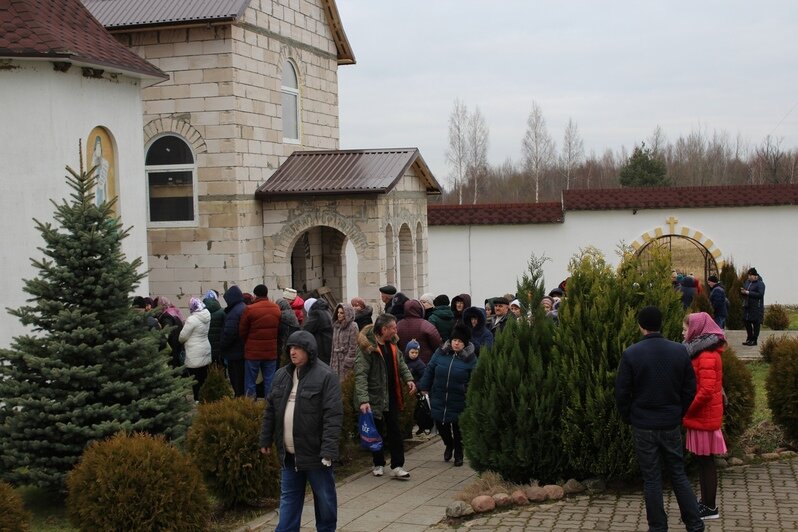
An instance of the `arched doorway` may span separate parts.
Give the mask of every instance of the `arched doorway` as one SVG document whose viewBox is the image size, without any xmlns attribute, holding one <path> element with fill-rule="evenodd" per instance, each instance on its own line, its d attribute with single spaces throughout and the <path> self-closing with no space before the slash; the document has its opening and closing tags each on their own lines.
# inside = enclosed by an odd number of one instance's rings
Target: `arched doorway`
<svg viewBox="0 0 798 532">
<path fill-rule="evenodd" d="M 399 234 L 400 274 L 400 289 L 410 298 L 416 297 L 415 291 L 414 272 L 414 268 L 415 264 L 413 240 L 411 231 L 407 224 L 403 224 L 400 229 Z"/>
<path fill-rule="evenodd" d="M 385 267 L 387 283 L 396 286 L 396 274 L 395 251 L 394 233 L 391 225 L 387 225 L 385 232 L 386 259 L 386 263 Z"/>
<path fill-rule="evenodd" d="M 416 282 L 418 298 L 422 296 L 426 288 L 427 284 L 426 271 L 425 272 L 426 260 L 424 245 L 425 241 L 422 223 L 418 221 L 416 229 Z"/>
<path fill-rule="evenodd" d="M 692 275 L 705 282 L 709 275 L 718 275 L 719 271 L 716 261 L 711 252 L 700 242 L 690 237 L 672 234 L 659 237 L 651 240 L 639 248 L 638 253 L 644 266 L 652 260 L 652 253 L 654 249 L 669 251 L 674 269 L 679 273 Z"/>
<path fill-rule="evenodd" d="M 291 254 L 291 286 L 301 292 L 308 292 L 326 287 L 330 290 L 333 300 L 339 302 L 347 297 L 346 235 L 337 229 L 326 226 L 316 226 L 310 228 L 299 235 L 294 244 Z"/>
</svg>

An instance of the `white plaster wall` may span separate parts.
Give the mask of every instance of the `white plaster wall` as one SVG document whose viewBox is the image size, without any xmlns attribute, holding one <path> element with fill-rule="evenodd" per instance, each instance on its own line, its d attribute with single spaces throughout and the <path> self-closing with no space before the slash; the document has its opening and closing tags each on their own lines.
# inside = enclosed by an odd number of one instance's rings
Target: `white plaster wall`
<svg viewBox="0 0 798 532">
<path fill-rule="evenodd" d="M 470 293 L 474 302 L 482 302 L 486 298 L 516 291 L 516 280 L 526 271 L 530 253 L 551 258 L 544 266 L 546 289 L 550 290 L 566 278 L 569 260 L 583 247 L 596 246 L 613 265 L 618 263 L 617 249 L 620 243 L 630 244 L 647 232 L 653 237 L 658 227 L 665 234 L 672 234 L 666 221 L 671 215 L 678 219 L 673 232 L 680 235 L 683 227 L 703 233 L 720 252 L 719 261 L 732 259 L 738 269 L 746 265 L 756 266 L 767 286 L 765 303 L 798 304 L 798 283 L 794 283 L 794 257 L 798 244 L 798 206 L 642 210 L 634 214 L 632 210 L 566 212 L 564 224 L 497 225 L 493 226 L 429 226 L 429 260 L 430 292 L 452 296 L 463 292 Z"/>
<path fill-rule="evenodd" d="M 130 236 L 123 241 L 123 250 L 129 261 L 138 256 L 144 261 L 143 272 L 147 268 L 146 209 L 142 131 L 142 109 L 138 80 L 120 76 L 116 81 L 84 78 L 79 67 L 73 67 L 66 73 L 55 72 L 50 62 L 12 62 L 14 68 L 0 70 L 0 178 L 3 192 L 0 197 L 0 276 L 4 280 L 0 320 L 0 345 L 8 345 L 11 336 L 24 332 L 18 321 L 4 311 L 6 307 L 15 308 L 25 303 L 25 295 L 22 291 L 22 278 L 33 278 L 38 273 L 30 264 L 30 258 L 43 258 L 36 248 L 44 244 L 31 219 L 35 217 L 43 222 L 52 220 L 53 207 L 49 199 L 60 200 L 68 195 L 65 166 L 79 169 L 78 141 L 82 139 L 84 155 L 88 135 L 95 126 L 105 126 L 111 133 L 116 145 L 116 170 L 120 199 L 120 211 L 125 227 L 133 226 Z M 146 278 L 137 292 L 147 294 L 149 290 Z"/>
</svg>

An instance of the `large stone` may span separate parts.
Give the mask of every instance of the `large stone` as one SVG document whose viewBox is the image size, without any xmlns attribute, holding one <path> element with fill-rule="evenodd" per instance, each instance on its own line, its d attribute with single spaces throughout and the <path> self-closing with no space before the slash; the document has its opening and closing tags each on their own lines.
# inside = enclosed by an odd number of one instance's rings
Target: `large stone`
<svg viewBox="0 0 798 532">
<path fill-rule="evenodd" d="M 529 504 L 529 500 L 525 494 L 524 491 L 519 489 L 514 491 L 511 496 L 513 503 L 517 505 L 522 506 Z"/>
<path fill-rule="evenodd" d="M 552 500 L 559 500 L 563 498 L 565 494 L 563 488 L 558 485 L 552 484 L 550 485 L 546 485 L 542 488 L 546 495 L 547 499 Z"/>
<path fill-rule="evenodd" d="M 590 479 L 584 479 L 583 483 L 586 489 L 590 493 L 594 493 L 603 492 L 606 488 L 606 484 L 603 479 L 597 478 L 592 478 Z"/>
<path fill-rule="evenodd" d="M 783 450 L 785 451 L 780 451 L 779 454 L 782 457 L 787 457 L 785 458 L 794 457 L 798 454 L 794 451 L 790 450 Z"/>
<path fill-rule="evenodd" d="M 733 457 L 729 459 L 729 465 L 734 466 L 738 466 L 744 464 L 744 462 L 741 458 Z"/>
<path fill-rule="evenodd" d="M 715 457 L 715 461 L 716 467 L 722 469 L 728 467 L 728 462 L 725 458 L 719 457 Z"/>
<path fill-rule="evenodd" d="M 546 492 L 539 486 L 529 486 L 524 489 L 524 493 L 530 502 L 544 502 L 547 498 Z"/>
<path fill-rule="evenodd" d="M 488 495 L 480 495 L 471 500 L 471 506 L 475 512 L 480 513 L 488 512 L 493 510 L 496 508 L 496 504 L 492 496 Z"/>
<path fill-rule="evenodd" d="M 764 460 L 776 460 L 780 458 L 780 453 L 773 452 L 771 453 L 763 453 L 760 457 Z"/>
<path fill-rule="evenodd" d="M 447 506 L 446 511 L 446 516 L 452 518 L 458 518 L 473 513 L 473 509 L 470 505 L 463 501 L 454 501 Z"/>
<path fill-rule="evenodd" d="M 575 479 L 571 478 L 563 485 L 563 489 L 566 494 L 575 494 L 584 492 L 586 488 L 584 485 Z"/>
<path fill-rule="evenodd" d="M 492 496 L 496 504 L 496 507 L 503 507 L 510 506 L 513 502 L 512 498 L 506 493 L 497 493 Z"/>
</svg>

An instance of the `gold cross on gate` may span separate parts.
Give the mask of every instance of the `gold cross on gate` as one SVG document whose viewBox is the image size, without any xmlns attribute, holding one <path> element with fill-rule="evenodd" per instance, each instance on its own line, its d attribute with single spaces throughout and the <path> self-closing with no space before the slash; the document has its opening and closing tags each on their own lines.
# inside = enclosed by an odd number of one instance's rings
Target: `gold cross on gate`
<svg viewBox="0 0 798 532">
<path fill-rule="evenodd" d="M 677 224 L 679 220 L 673 216 L 671 216 L 665 220 L 667 225 L 668 223 L 670 231 L 671 234 L 675 234 L 674 229 L 675 225 Z"/>
</svg>

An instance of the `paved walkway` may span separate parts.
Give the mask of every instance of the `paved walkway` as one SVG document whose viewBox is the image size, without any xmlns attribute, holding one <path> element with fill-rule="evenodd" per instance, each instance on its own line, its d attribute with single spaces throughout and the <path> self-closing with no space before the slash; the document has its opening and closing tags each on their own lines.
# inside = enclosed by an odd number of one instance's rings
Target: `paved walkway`
<svg viewBox="0 0 798 532">
<path fill-rule="evenodd" d="M 409 482 L 373 477 L 368 470 L 349 478 L 338 486 L 339 531 L 396 531 L 411 532 L 451 530 L 497 531 L 502 532 L 579 530 L 636 531 L 647 529 L 642 489 L 626 494 L 576 495 L 552 504 L 533 505 L 473 518 L 456 526 L 450 526 L 444 522 L 445 509 L 460 490 L 476 478 L 476 474 L 467 466 L 456 468 L 442 461 L 443 445 L 438 438 L 408 451 L 405 468 L 412 474 Z M 798 458 L 787 460 L 730 468 L 719 471 L 720 481 L 718 493 L 721 519 L 707 522 L 707 530 L 734 532 L 767 531 L 798 531 Z M 277 512 L 271 512 L 241 530 L 260 531 L 274 530 L 277 520 Z M 670 492 L 666 498 L 670 529 L 683 531 L 675 498 Z M 312 498 L 308 497 L 303 513 L 303 531 L 315 531 Z"/>
<path fill-rule="evenodd" d="M 760 349 L 764 341 L 769 337 L 774 335 L 778 336 L 786 334 L 791 336 L 798 337 L 798 331 L 783 331 L 761 330 L 760 333 L 757 346 L 743 346 L 742 344 L 746 339 L 746 330 L 727 330 L 726 334 L 729 345 L 733 348 L 738 357 L 744 360 L 759 360 L 761 357 Z"/>
</svg>

